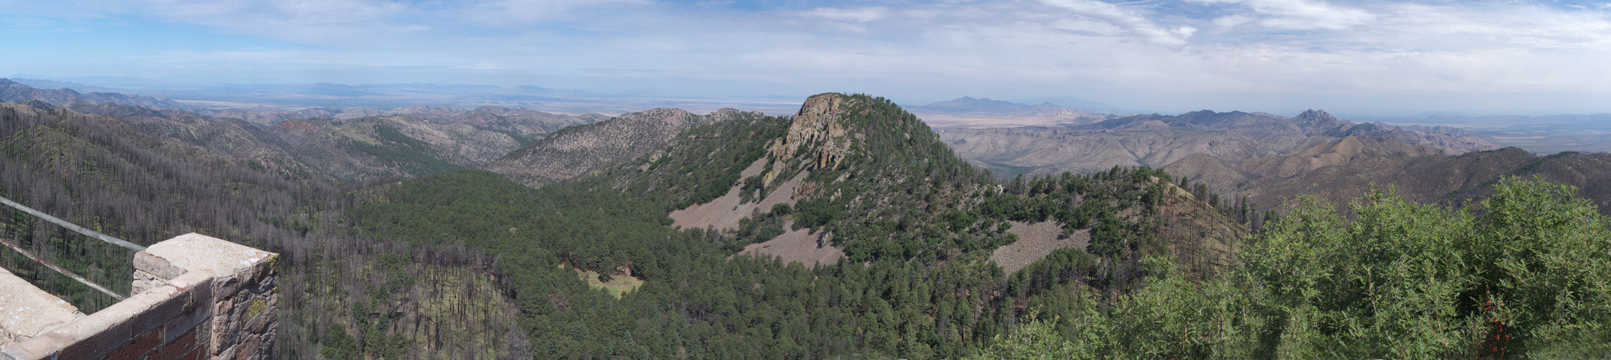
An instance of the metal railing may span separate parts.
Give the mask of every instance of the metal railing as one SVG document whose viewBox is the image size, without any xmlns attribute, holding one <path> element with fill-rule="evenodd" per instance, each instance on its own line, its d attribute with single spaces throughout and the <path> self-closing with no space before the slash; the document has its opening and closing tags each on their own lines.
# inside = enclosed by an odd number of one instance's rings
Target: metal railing
<svg viewBox="0 0 1611 360">
<path fill-rule="evenodd" d="M 146 247 L 85 228 L 31 208 L 0 196 L 0 202 L 4 204 L 43 219 L 67 229 L 86 235 L 99 240 L 135 251 L 144 251 Z M 42 258 L 33 253 L 23 249 L 8 239 L 0 238 L 0 243 L 37 262 L 61 274 L 121 301 L 127 297 L 116 293 L 105 287 L 94 283 L 83 277 L 73 273 Z"/>
</svg>

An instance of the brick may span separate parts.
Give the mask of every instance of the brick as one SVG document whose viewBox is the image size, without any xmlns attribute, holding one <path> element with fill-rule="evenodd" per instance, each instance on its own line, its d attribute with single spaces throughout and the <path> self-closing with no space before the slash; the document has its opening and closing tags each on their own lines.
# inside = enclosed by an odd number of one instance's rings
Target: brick
<svg viewBox="0 0 1611 360">
<path fill-rule="evenodd" d="M 134 337 L 135 332 L 131 331 L 133 323 L 127 319 L 118 320 L 108 319 L 101 323 L 90 323 L 83 320 L 90 319 L 86 317 L 57 329 L 51 332 L 65 331 L 86 337 L 62 348 L 58 355 L 60 359 L 90 359 L 99 358 L 106 354 L 112 349 L 117 349 L 130 342 Z M 108 312 L 104 308 L 101 312 Z"/>
<path fill-rule="evenodd" d="M 162 344 L 162 340 L 158 331 L 150 331 L 134 339 L 129 343 L 113 352 L 106 357 L 107 360 L 131 360 L 138 359 L 148 353 L 155 349 Z"/>
<path fill-rule="evenodd" d="M 185 315 L 185 306 L 187 302 L 179 293 L 170 298 L 160 300 L 132 317 L 131 331 L 135 333 L 142 333 L 154 329 L 160 329 L 166 324 Z M 141 294 L 148 296 L 160 294 L 159 290 Z"/>
<path fill-rule="evenodd" d="M 191 331 L 184 334 L 184 335 L 165 345 L 158 351 L 147 358 L 153 360 L 179 359 L 189 352 L 201 353 L 205 351 L 198 348 L 196 331 Z"/>
<path fill-rule="evenodd" d="M 179 336 L 189 333 L 193 333 L 195 328 L 210 318 L 210 307 L 204 306 L 199 306 L 192 309 L 190 312 L 168 322 L 163 328 L 164 336 L 164 342 L 172 342 Z"/>
<path fill-rule="evenodd" d="M 206 349 L 201 348 L 197 348 L 189 352 L 188 356 L 185 357 L 184 360 L 206 360 L 208 355 Z"/>
</svg>

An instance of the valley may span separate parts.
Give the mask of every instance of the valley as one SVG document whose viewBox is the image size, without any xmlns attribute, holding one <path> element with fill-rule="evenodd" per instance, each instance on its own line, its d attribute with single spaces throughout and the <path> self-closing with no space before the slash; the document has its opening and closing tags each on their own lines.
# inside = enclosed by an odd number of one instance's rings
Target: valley
<svg viewBox="0 0 1611 360">
<path fill-rule="evenodd" d="M 1597 329 L 1567 330 L 1611 318 L 1611 298 L 1577 290 L 1605 287 L 1606 228 L 1600 217 L 1611 203 L 1611 156 L 1572 152 L 1540 157 L 1457 128 L 1356 123 L 1314 109 L 1291 117 L 1263 113 L 1198 111 L 1177 115 L 1116 115 L 971 98 L 906 109 L 883 97 L 825 92 L 804 99 L 790 117 L 724 108 L 703 115 L 666 107 L 611 116 L 558 114 L 521 109 L 413 106 L 387 110 L 232 111 L 187 109 L 155 98 L 37 89 L 8 82 L 0 110 L 0 194 L 142 244 L 189 230 L 214 234 L 282 254 L 277 359 L 476 358 L 1003 358 L 1022 350 L 1054 357 L 1435 357 L 1493 354 L 1469 345 L 1493 334 L 1515 335 L 1514 351 L 1571 356 L 1580 344 L 1604 345 Z M 3 209 L 0 233 L 90 278 L 128 292 L 125 254 Z M 7 252 L 0 265 L 91 312 L 111 301 Z M 1507 301 L 1512 332 L 1476 325 L 1493 314 L 1472 308 L 1478 299 Z M 1534 281 L 1525 287 L 1495 279 L 1509 276 Z M 1546 270 L 1526 273 L 1495 258 Z M 1428 301 L 1436 304 L 1436 315 L 1415 315 Z M 992 127 L 937 127 L 933 124 L 984 124 Z M 1359 278 L 1384 287 L 1359 287 Z"/>
</svg>

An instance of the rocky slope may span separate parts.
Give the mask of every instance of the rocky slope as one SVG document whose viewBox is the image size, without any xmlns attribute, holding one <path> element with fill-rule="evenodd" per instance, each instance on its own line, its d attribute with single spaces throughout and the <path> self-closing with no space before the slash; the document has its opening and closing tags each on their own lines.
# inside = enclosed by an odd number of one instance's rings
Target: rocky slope
<svg viewBox="0 0 1611 360">
<path fill-rule="evenodd" d="M 1276 156 L 1347 136 L 1366 137 L 1395 137 L 1405 144 L 1425 146 L 1447 154 L 1456 154 L 1497 148 L 1486 141 L 1459 130 L 1450 128 L 1392 127 L 1377 123 L 1357 124 L 1336 118 L 1322 111 L 1310 110 L 1291 118 L 1264 113 L 1227 112 L 1219 113 L 1205 110 L 1173 116 L 1152 114 L 1132 116 L 1075 126 L 980 129 L 945 129 L 940 133 L 946 143 L 975 164 L 1008 176 L 1015 174 L 1049 175 L 1064 171 L 1083 173 L 1105 170 L 1114 166 L 1141 166 L 1160 167 L 1177 162 L 1194 154 L 1203 154 L 1226 161 L 1238 161 L 1255 158 Z"/>
<path fill-rule="evenodd" d="M 654 151 L 665 145 L 679 134 L 697 125 L 736 119 L 750 119 L 765 116 L 760 113 L 725 109 L 706 115 L 695 115 L 679 109 L 656 109 L 647 111 L 625 114 L 606 121 L 563 129 L 528 146 L 514 151 L 486 165 L 486 169 L 503 175 L 513 180 L 533 187 L 586 174 L 620 162 L 648 155 L 654 160 L 665 154 Z"/>
<path fill-rule="evenodd" d="M 1579 187 L 1582 195 L 1594 201 L 1606 214 L 1611 208 L 1611 154 L 1571 152 L 1542 157 L 1514 148 L 1448 155 L 1431 146 L 1408 144 L 1399 137 L 1364 138 L 1352 136 L 1324 142 L 1286 155 L 1230 161 L 1199 154 L 1171 164 L 1164 169 L 1172 174 L 1189 177 L 1193 182 L 1206 185 L 1210 191 L 1236 198 L 1246 197 L 1261 209 L 1275 208 L 1288 199 L 1301 194 L 1313 194 L 1336 203 L 1342 203 L 1372 189 L 1391 187 L 1411 201 L 1458 206 L 1465 202 L 1487 197 L 1501 176 L 1539 176 L 1547 180 Z"/>
<path fill-rule="evenodd" d="M 245 166 L 294 178 L 332 179 L 351 182 L 390 177 L 408 177 L 478 167 L 562 128 L 599 121 L 605 117 L 593 114 L 575 116 L 489 106 L 468 110 L 455 107 L 413 106 L 386 112 L 368 109 L 341 110 L 318 108 L 284 111 L 266 108 L 216 110 L 208 109 L 175 109 L 175 105 L 146 98 L 104 93 L 82 94 L 69 89 L 42 90 L 0 79 L 0 97 L 32 102 L 34 108 L 65 110 L 88 115 L 114 117 L 158 137 L 200 147 L 238 160 Z"/>
<path fill-rule="evenodd" d="M 634 141 L 606 142 L 604 134 L 661 134 L 667 127 L 637 116 L 567 129 L 493 164 L 499 172 L 553 168 L 558 176 L 531 181 L 536 174 L 505 175 L 537 184 L 574 175 L 579 186 L 602 186 L 660 203 L 675 204 L 668 210 L 673 226 L 711 230 L 712 237 L 744 255 L 777 256 L 786 261 L 813 264 L 831 263 L 842 257 L 855 263 L 894 258 L 921 261 L 996 261 L 1015 270 L 1036 261 L 1058 248 L 1085 249 L 1085 241 L 1065 240 L 1071 234 L 1085 234 L 1097 222 L 1110 226 L 1094 239 L 1103 244 L 1130 240 L 1118 231 L 1144 239 L 1130 247 L 1170 253 L 1199 274 L 1213 273 L 1211 268 L 1227 265 L 1242 228 L 1187 192 L 1138 168 L 1091 176 L 1066 176 L 1007 186 L 968 164 L 940 141 L 940 136 L 916 117 L 883 98 L 828 93 L 808 98 L 793 117 L 716 120 L 694 126 L 667 140 L 657 149 L 636 150 Z M 1009 220 L 1040 231 L 1007 231 Z M 1103 254 L 1114 261 L 1141 253 L 1109 252 Z M 995 248 L 1023 241 L 1005 254 Z M 578 162 L 601 157 L 611 161 Z"/>
<path fill-rule="evenodd" d="M 298 159 L 339 179 L 355 181 L 389 177 L 412 177 L 471 168 L 487 163 L 508 152 L 519 148 L 521 142 L 508 134 L 482 129 L 463 123 L 433 123 L 402 115 L 395 115 L 316 123 L 311 126 L 287 127 L 275 127 L 290 132 L 307 132 L 308 127 L 316 129 L 299 142 L 292 144 L 290 150 Z"/>
</svg>

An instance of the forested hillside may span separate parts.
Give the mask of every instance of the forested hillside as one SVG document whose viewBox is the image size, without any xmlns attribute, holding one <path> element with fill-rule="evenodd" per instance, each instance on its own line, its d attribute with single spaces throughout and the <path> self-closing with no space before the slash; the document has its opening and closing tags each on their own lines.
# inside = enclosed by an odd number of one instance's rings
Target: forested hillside
<svg viewBox="0 0 1611 360">
<path fill-rule="evenodd" d="M 1079 283 L 1111 297 L 1138 287 L 1148 275 L 1138 261 L 1147 255 L 1168 256 L 1175 247 L 1192 247 L 1200 237 L 1180 237 L 1149 215 L 1169 211 L 1202 218 L 1206 227 L 1232 227 L 1230 220 L 1172 185 L 1168 175 L 1147 169 L 1116 169 L 1102 174 L 1001 184 L 954 156 L 922 122 L 882 98 L 825 94 L 810 98 L 794 118 L 738 118 L 693 127 L 644 159 L 622 163 L 598 174 L 530 189 L 488 173 L 462 172 L 378 187 L 363 194 L 353 219 L 370 236 L 403 239 L 420 244 L 459 243 L 497 254 L 535 350 L 563 358 L 791 358 L 840 356 L 926 358 L 962 357 L 988 345 L 1027 313 L 1026 303 L 1063 303 L 1045 290 Z M 1077 249 L 1063 249 L 1010 277 L 988 259 L 994 247 L 1014 242 L 1008 221 L 1057 222 L 1071 231 L 1094 228 L 1097 256 Z M 794 189 L 798 201 L 748 213 L 737 229 L 676 228 L 666 213 L 741 192 L 749 203 L 765 198 L 796 176 L 803 182 Z M 847 260 L 814 268 L 763 256 L 734 255 L 741 247 L 796 228 L 829 237 L 820 246 L 843 247 Z M 580 280 L 579 274 L 640 279 L 643 285 L 617 298 Z M 756 163 L 762 170 L 747 178 L 738 175 Z M 1182 264 L 1210 264 L 1195 257 L 1182 257 Z M 1233 244 L 1234 232 L 1217 241 Z M 1196 228 L 1191 233 L 1219 233 Z"/>
<path fill-rule="evenodd" d="M 282 254 L 278 357 L 299 359 L 626 358 L 1076 358 L 1584 356 L 1606 351 L 1611 304 L 1606 225 L 1574 189 L 1515 179 L 1497 182 L 1479 214 L 1415 204 L 1390 193 L 1375 193 L 1351 205 L 1347 216 L 1312 198 L 1271 218 L 1245 199 L 1222 197 L 1206 185 L 1143 166 L 1005 180 L 960 158 L 924 122 L 884 98 L 829 93 L 810 97 L 793 117 L 727 111 L 701 116 L 661 109 L 560 131 L 545 139 L 521 142 L 489 172 L 444 159 L 486 159 L 487 148 L 453 150 L 425 141 L 483 134 L 480 129 L 428 137 L 440 128 L 375 117 L 275 131 L 311 138 L 341 135 L 414 163 L 353 156 L 352 164 L 385 166 L 400 178 L 354 182 L 328 166 L 307 166 L 303 173 L 262 163 L 276 157 L 299 164 L 307 156 L 273 152 L 275 135 L 245 123 L 119 108 L 131 116 L 92 116 L 45 104 L 0 104 L 0 194 L 74 222 L 145 245 L 193 230 Z M 129 251 L 87 239 L 10 210 L 2 210 L 1 235 L 118 291 L 128 292 Z M 5 250 L 0 264 L 92 312 L 112 301 Z M 523 164 L 542 164 L 542 179 L 510 177 Z M 236 147 L 200 134 L 241 139 Z"/>
<path fill-rule="evenodd" d="M 146 246 L 187 232 L 199 232 L 281 254 L 279 332 L 275 355 L 284 358 L 312 358 L 329 339 L 346 338 L 326 358 L 362 352 L 389 358 L 485 358 L 526 355 L 524 335 L 509 322 L 517 311 L 505 302 L 493 279 L 497 275 L 490 256 L 460 247 L 423 247 L 373 241 L 348 234 L 344 215 L 352 204 L 342 189 L 325 182 L 260 170 L 248 159 L 232 158 L 200 147 L 163 139 L 117 118 L 89 116 L 44 105 L 0 104 L 0 195 L 80 225 Z M 129 293 L 132 251 L 84 237 L 10 208 L 0 209 L 0 235 L 38 255 L 119 293 Z M 117 301 L 47 269 L 9 249 L 0 250 L 0 266 L 65 299 L 88 314 Z"/>
</svg>

